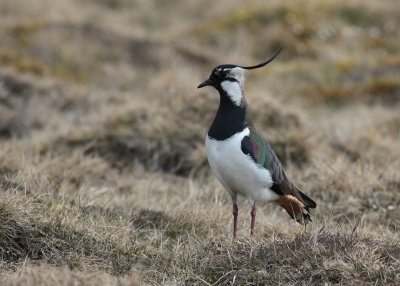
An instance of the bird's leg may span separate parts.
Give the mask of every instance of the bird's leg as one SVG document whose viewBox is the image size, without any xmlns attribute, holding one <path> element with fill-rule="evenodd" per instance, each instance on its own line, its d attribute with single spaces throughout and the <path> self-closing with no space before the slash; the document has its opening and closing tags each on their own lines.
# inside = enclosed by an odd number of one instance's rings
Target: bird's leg
<svg viewBox="0 0 400 286">
<path fill-rule="evenodd" d="M 237 224 L 238 208 L 236 203 L 233 204 L 233 208 L 234 224 L 233 237 L 235 240 L 236 236 Z"/>
<path fill-rule="evenodd" d="M 251 213 L 251 229 L 250 236 L 253 236 L 254 232 L 255 219 L 256 215 L 256 207 L 255 202 L 253 206 L 250 215 Z"/>
</svg>

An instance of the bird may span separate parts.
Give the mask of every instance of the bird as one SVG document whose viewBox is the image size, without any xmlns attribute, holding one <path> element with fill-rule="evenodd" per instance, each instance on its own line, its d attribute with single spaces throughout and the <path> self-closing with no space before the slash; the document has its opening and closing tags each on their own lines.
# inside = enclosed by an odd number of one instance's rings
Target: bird
<svg viewBox="0 0 400 286">
<path fill-rule="evenodd" d="M 245 67 L 231 64 L 225 64 L 219 65 L 213 69 L 208 79 L 201 83 L 198 88 L 209 86 L 213 87 L 219 92 L 220 98 L 219 107 L 205 140 L 207 157 L 210 167 L 217 178 L 231 196 L 233 208 L 233 238 L 236 239 L 238 210 L 237 201 L 238 194 L 247 198 L 252 206 L 251 213 L 251 227 L 250 236 L 253 237 L 256 213 L 256 202 L 273 202 L 284 208 L 291 218 L 304 225 L 311 221 L 310 208 L 316 208 L 316 204 L 313 200 L 298 189 L 288 178 L 280 161 L 269 143 L 258 133 L 253 124 L 250 111 L 244 95 L 245 75 L 247 71 L 263 67 L 273 61 L 281 51 L 280 47 L 271 58 L 257 65 Z"/>
</svg>

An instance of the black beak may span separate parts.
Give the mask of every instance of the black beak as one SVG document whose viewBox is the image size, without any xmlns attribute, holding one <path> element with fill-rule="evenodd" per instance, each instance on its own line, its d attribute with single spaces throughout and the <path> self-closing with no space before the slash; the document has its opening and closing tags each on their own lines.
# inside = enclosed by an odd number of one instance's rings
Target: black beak
<svg viewBox="0 0 400 286">
<path fill-rule="evenodd" d="M 245 67 L 241 67 L 241 68 L 249 70 L 252 69 L 256 69 L 262 67 L 266 65 L 272 61 L 278 56 L 282 49 L 283 48 L 279 48 L 272 57 L 268 60 L 264 62 L 254 66 Z"/>
<path fill-rule="evenodd" d="M 201 88 L 207 86 L 213 86 L 214 82 L 212 80 L 208 79 L 207 80 L 200 84 L 197 88 Z"/>
</svg>

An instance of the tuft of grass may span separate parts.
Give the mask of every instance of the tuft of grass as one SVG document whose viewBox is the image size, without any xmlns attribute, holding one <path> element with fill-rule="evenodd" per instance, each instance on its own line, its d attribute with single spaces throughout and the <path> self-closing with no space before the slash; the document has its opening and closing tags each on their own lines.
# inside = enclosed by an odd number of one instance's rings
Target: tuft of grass
<svg viewBox="0 0 400 286">
<path fill-rule="evenodd" d="M 32 205 L 31 214 L 24 212 L 20 214 L 15 213 L 21 211 L 15 203 L 11 203 L 7 201 L 8 195 L 1 194 L 2 203 L 0 205 L 0 218 L 2 222 L 0 226 L 0 257 L 11 265 L 20 263 L 24 260 L 28 259 L 31 261 L 45 261 L 50 264 L 61 265 L 67 265 L 71 268 L 78 268 L 82 267 L 82 260 L 97 267 L 108 269 L 111 273 L 119 275 L 126 273 L 130 270 L 135 257 L 126 249 L 119 248 L 115 243 L 109 240 L 99 239 L 87 233 L 77 230 L 70 226 L 65 225 L 61 218 L 54 217 L 46 221 L 37 221 L 37 215 L 32 215 L 32 213 L 40 211 L 46 211 L 46 209 L 37 209 L 32 199 L 19 198 L 28 205 Z M 10 191 L 10 184 L 3 184 Z M 7 191 L 3 188 L 2 192 Z"/>
<path fill-rule="evenodd" d="M 282 283 L 286 284 L 321 283 L 346 284 L 355 282 L 360 283 L 373 283 L 379 281 L 386 281 L 386 283 L 395 283 L 397 273 L 392 266 L 397 265 L 400 252 L 398 245 L 382 245 L 377 241 L 356 238 L 350 235 L 332 234 L 324 234 L 311 237 L 301 236 L 289 242 L 278 242 L 272 246 L 268 244 L 254 245 L 246 243 L 228 248 L 221 245 L 208 248 L 208 254 L 203 259 L 199 256 L 199 261 L 196 267 L 203 268 L 202 271 L 204 280 L 211 284 L 229 285 L 234 278 L 239 285 L 250 284 L 273 284 Z M 375 262 L 365 264 L 364 257 L 373 257 Z"/>
<path fill-rule="evenodd" d="M 62 285 L 78 285 L 82 284 L 95 285 L 125 286 L 131 286 L 140 285 L 137 276 L 133 275 L 128 278 L 116 278 L 110 275 L 103 273 L 104 274 L 94 273 L 87 270 L 80 271 L 72 270 L 67 267 L 55 267 L 43 265 L 37 266 L 29 266 L 18 272 L 12 275 L 0 278 L 3 285 L 12 286 L 21 286 L 25 285 L 28 286 L 41 285 L 45 286 Z"/>
</svg>

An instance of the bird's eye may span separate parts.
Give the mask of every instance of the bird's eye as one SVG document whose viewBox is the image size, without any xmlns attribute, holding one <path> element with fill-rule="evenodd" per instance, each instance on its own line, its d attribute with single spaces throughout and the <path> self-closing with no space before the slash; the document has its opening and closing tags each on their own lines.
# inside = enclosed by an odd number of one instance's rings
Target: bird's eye
<svg viewBox="0 0 400 286">
<path fill-rule="evenodd" d="M 219 78 L 223 78 L 226 74 L 225 70 L 219 69 L 215 71 L 214 74 L 215 76 Z"/>
</svg>

